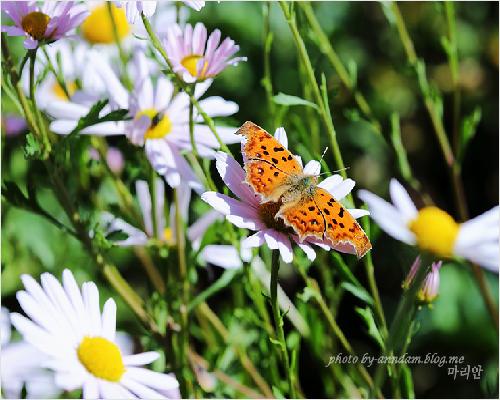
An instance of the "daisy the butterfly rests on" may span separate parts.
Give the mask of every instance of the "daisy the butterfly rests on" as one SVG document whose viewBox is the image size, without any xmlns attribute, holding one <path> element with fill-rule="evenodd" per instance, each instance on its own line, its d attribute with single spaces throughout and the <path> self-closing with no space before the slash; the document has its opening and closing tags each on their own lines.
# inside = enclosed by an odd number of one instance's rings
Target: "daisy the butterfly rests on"
<svg viewBox="0 0 500 400">
<path fill-rule="evenodd" d="M 252 122 L 246 121 L 236 133 L 242 135 L 247 139 L 242 146 L 246 175 L 246 181 L 262 198 L 262 202 L 278 202 L 280 206 L 275 218 L 281 218 L 287 226 L 292 228 L 299 237 L 301 241 L 310 236 L 316 237 L 322 240 L 328 239 L 334 245 L 347 243 L 353 246 L 359 259 L 363 257 L 372 247 L 367 235 L 349 212 L 323 188 L 317 186 L 319 176 L 305 174 L 303 168 L 294 155 L 265 130 Z"/>
</svg>

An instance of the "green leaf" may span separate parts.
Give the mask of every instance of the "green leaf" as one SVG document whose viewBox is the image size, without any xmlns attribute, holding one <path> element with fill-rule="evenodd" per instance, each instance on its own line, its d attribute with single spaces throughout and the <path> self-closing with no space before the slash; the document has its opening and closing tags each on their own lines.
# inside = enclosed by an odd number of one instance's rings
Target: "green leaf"
<svg viewBox="0 0 500 400">
<path fill-rule="evenodd" d="M 350 59 L 349 59 L 347 63 L 348 74 L 349 74 L 352 83 L 352 87 L 356 87 L 357 85 L 357 75 L 358 77 L 357 70 L 357 64 L 354 60 Z"/>
<path fill-rule="evenodd" d="M 382 350 L 385 348 L 384 341 L 381 335 L 375 322 L 373 314 L 370 308 L 367 307 L 363 309 L 363 308 L 356 307 L 356 312 L 362 317 L 366 324 L 368 330 L 368 334 L 375 340 Z"/>
<path fill-rule="evenodd" d="M 349 292 L 356 297 L 370 305 L 373 305 L 373 300 L 370 294 L 362 287 L 353 285 L 352 283 L 348 282 L 342 282 L 340 286 Z"/>
<path fill-rule="evenodd" d="M 273 99 L 274 103 L 281 105 L 289 106 L 300 105 L 311 107 L 317 110 L 318 110 L 318 106 L 315 104 L 311 102 L 296 96 L 288 95 L 281 92 L 280 91 L 277 95 L 273 96 Z"/>
<path fill-rule="evenodd" d="M 115 231 L 111 232 L 106 235 L 106 239 L 113 242 L 114 241 L 126 240 L 129 236 L 128 234 L 122 231 Z"/>
<path fill-rule="evenodd" d="M 462 122 L 461 130 L 460 134 L 461 138 L 461 144 L 458 158 L 461 160 L 464 155 L 468 145 L 475 135 L 477 131 L 477 127 L 482 117 L 481 107 L 476 107 L 473 112 L 465 117 Z"/>
<path fill-rule="evenodd" d="M 42 150 L 40 145 L 34 135 L 31 132 L 26 135 L 26 143 L 24 147 L 24 152 L 26 160 L 27 159 L 40 159 L 42 154 Z"/>
</svg>

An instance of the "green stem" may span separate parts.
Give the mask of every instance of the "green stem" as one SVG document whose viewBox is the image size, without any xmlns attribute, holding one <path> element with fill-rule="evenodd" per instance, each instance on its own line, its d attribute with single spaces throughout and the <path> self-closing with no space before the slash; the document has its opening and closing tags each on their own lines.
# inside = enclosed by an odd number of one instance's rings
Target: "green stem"
<svg viewBox="0 0 500 400">
<path fill-rule="evenodd" d="M 453 2 L 447 0 L 444 4 L 448 31 L 448 47 L 446 52 L 448 57 L 448 61 L 452 80 L 453 90 L 453 150 L 456 155 L 458 153 L 460 144 L 460 125 L 460 96 L 461 98 L 459 82 L 459 68 L 458 49 L 456 37 L 456 25 L 455 8 Z"/>
<path fill-rule="evenodd" d="M 280 314 L 277 295 L 278 279 L 278 273 L 280 265 L 280 254 L 278 250 L 272 250 L 271 276 L 270 283 L 270 298 L 275 328 L 277 334 L 276 339 L 278 343 L 275 345 L 280 347 L 283 365 L 287 379 L 291 398 L 297 398 L 296 394 L 293 375 L 290 364 L 290 360 L 288 352 L 283 325 L 284 323 L 281 315 Z"/>
<path fill-rule="evenodd" d="M 342 346 L 351 356 L 356 356 L 356 354 L 348 340 L 336 322 L 334 316 L 330 311 L 326 302 L 322 294 L 319 286 L 316 280 L 308 277 L 303 269 L 299 267 L 299 271 L 307 286 L 314 294 L 314 298 L 318 304 L 322 313 L 324 316 L 331 330 Z M 371 390 L 374 390 L 374 384 L 372 379 L 365 367 L 361 363 L 357 363 L 356 368 L 363 379 L 367 384 Z M 376 396 L 380 397 L 378 392 Z"/>
<path fill-rule="evenodd" d="M 127 65 L 128 59 L 126 54 L 121 43 L 121 40 L 118 33 L 118 30 L 114 14 L 113 13 L 113 7 L 117 7 L 110 1 L 106 2 L 107 9 L 111 23 L 112 27 L 112 31 L 114 40 L 118 50 L 120 59 L 123 67 L 123 79 L 125 86 L 129 89 L 133 89 L 133 84 L 127 72 Z"/>
<path fill-rule="evenodd" d="M 284 1 L 280 1 L 280 5 L 282 9 L 283 13 L 291 31 L 299 56 L 305 68 L 313 93 L 316 103 L 319 109 L 320 116 L 326 128 L 330 140 L 331 148 L 335 160 L 340 173 L 345 180 L 347 177 L 345 167 L 337 140 L 336 133 L 329 109 L 328 100 L 326 94 L 326 84 L 323 85 L 323 94 L 322 94 L 314 73 L 313 67 L 303 40 L 299 33 L 295 17 L 290 11 L 287 5 Z M 349 193 L 347 197 L 352 204 L 352 197 Z"/>
<path fill-rule="evenodd" d="M 453 189 L 455 203 L 461 220 L 464 221 L 468 219 L 468 214 L 464 188 L 461 177 L 461 169 L 453 153 L 441 119 L 439 111 L 436 104 L 431 96 L 428 83 L 423 64 L 418 58 L 404 21 L 396 2 L 392 2 L 391 6 L 400 39 L 403 45 L 409 64 L 413 66 L 417 75 L 420 89 L 424 98 L 424 102 L 430 117 L 446 163 L 448 167 Z M 492 293 L 485 280 L 484 273 L 479 266 L 472 264 L 472 268 L 480 289 L 480 291 L 495 328 L 498 330 L 498 310 L 493 299 Z"/>
<path fill-rule="evenodd" d="M 405 345 L 404 341 L 408 336 L 408 332 L 415 316 L 417 292 L 421 287 L 428 270 L 429 257 L 422 257 L 422 261 L 421 266 L 418 270 L 409 289 L 405 291 L 399 303 L 391 324 L 386 342 L 385 350 L 385 354 L 394 354 L 398 355 L 401 348 Z M 381 363 L 377 365 L 375 376 L 375 387 L 380 389 L 384 382 L 386 370 L 386 364 Z"/>
<path fill-rule="evenodd" d="M 273 88 L 271 72 L 271 64 L 270 57 L 273 39 L 273 35 L 270 28 L 270 22 L 271 2 L 267 1 L 262 6 L 264 22 L 264 28 L 263 41 L 264 39 L 263 65 L 264 69 L 263 78 L 261 82 L 266 94 L 269 115 L 274 119 L 275 115 L 275 108 L 276 106 L 273 100 Z"/>
<path fill-rule="evenodd" d="M 142 11 L 141 13 L 141 17 L 152 44 L 154 48 L 158 51 L 166 63 L 177 85 L 189 96 L 190 100 L 216 138 L 222 150 L 228 154 L 232 155 L 231 151 L 218 135 L 214 122 L 203 109 L 195 97 L 194 93 L 186 83 L 176 74 L 174 72 L 173 66 L 166 52 L 155 33 L 149 21 Z"/>
<path fill-rule="evenodd" d="M 330 41 L 319 23 L 309 2 L 298 2 L 303 11 L 310 25 L 318 40 L 318 44 L 320 49 L 326 56 L 337 73 L 344 86 L 351 92 L 360 110 L 373 127 L 375 132 L 381 137 L 383 137 L 380 122 L 375 118 L 369 105 L 362 93 L 356 88 L 356 84 L 351 78 L 347 70 L 343 64 L 340 58 L 334 49 Z"/>
<path fill-rule="evenodd" d="M 176 188 L 174 191 L 175 201 L 175 207 L 176 241 L 178 253 L 179 271 L 179 276 L 181 288 L 180 320 L 181 324 L 180 340 L 181 340 L 179 351 L 179 361 L 182 367 L 181 390 L 184 397 L 187 397 L 192 391 L 190 380 L 185 379 L 188 373 L 187 357 L 189 346 L 189 319 L 188 310 L 190 290 L 188 271 L 188 266 L 186 260 L 184 222 L 182 219 L 179 193 Z"/>
<path fill-rule="evenodd" d="M 34 70 L 36 59 L 36 55 L 37 49 L 33 50 L 30 50 L 30 73 L 29 77 L 30 97 L 35 115 L 35 120 L 38 127 L 39 132 L 41 133 L 41 137 L 44 151 L 44 158 L 47 158 L 50 152 L 51 147 L 50 143 L 46 129 L 45 123 L 36 103 L 35 90 L 35 81 Z"/>
<path fill-rule="evenodd" d="M 378 289 L 375 278 L 374 270 L 374 266 L 372 258 L 372 254 L 371 251 L 365 255 L 364 260 L 365 270 L 371 294 L 374 301 L 375 314 L 377 315 L 378 322 L 381 327 L 382 333 L 384 338 L 387 338 L 388 333 L 386 321 Z M 363 229 L 368 237 L 370 237 L 370 224 L 369 217 L 365 216 L 362 220 Z"/>
<path fill-rule="evenodd" d="M 273 393 L 269 386 L 266 382 L 241 346 L 231 341 L 230 333 L 219 318 L 210 308 L 206 302 L 203 302 L 198 305 L 198 309 L 202 314 L 212 325 L 221 337 L 226 345 L 233 347 L 233 348 L 243 367 L 245 369 L 262 392 L 267 398 L 273 398 Z"/>
</svg>

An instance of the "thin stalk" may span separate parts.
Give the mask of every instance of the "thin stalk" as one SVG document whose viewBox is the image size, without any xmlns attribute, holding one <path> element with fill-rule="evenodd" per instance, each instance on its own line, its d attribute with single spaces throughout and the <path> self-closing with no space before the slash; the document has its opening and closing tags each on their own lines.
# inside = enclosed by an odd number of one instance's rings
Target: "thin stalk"
<svg viewBox="0 0 500 400">
<path fill-rule="evenodd" d="M 416 302 L 417 292 L 421 287 L 429 268 L 427 267 L 428 261 L 428 257 L 423 257 L 422 265 L 418 270 L 409 289 L 404 292 L 392 321 L 386 343 L 385 350 L 386 354 L 393 354 L 398 355 L 400 350 L 406 344 L 403 342 L 408 336 L 408 332 L 414 319 L 416 311 Z M 386 369 L 386 364 L 378 364 L 375 374 L 375 388 L 380 389 L 384 382 Z"/>
<path fill-rule="evenodd" d="M 456 20 L 454 3 L 450 1 L 446 1 L 444 4 L 448 33 L 447 53 L 453 89 L 453 150 L 456 155 L 459 151 L 460 141 L 459 132 L 460 126 L 460 99 L 461 97 L 459 81 L 459 69 L 458 48 L 456 36 Z"/>
<path fill-rule="evenodd" d="M 283 326 L 283 320 L 280 314 L 277 295 L 278 279 L 278 273 L 280 265 L 280 255 L 278 250 L 272 250 L 271 276 L 270 283 L 270 298 L 274 322 L 276 333 L 277 333 L 276 338 L 277 342 L 276 346 L 279 346 L 284 368 L 289 386 L 289 393 L 292 398 L 297 398 L 292 369 L 291 371 L 290 361 Z"/>
<path fill-rule="evenodd" d="M 35 90 L 35 81 L 34 70 L 36 59 L 36 55 L 37 49 L 30 51 L 30 73 L 29 77 L 30 97 L 35 115 L 36 124 L 38 125 L 39 132 L 41 133 L 41 137 L 44 151 L 44 157 L 46 158 L 50 152 L 51 146 L 50 142 L 48 138 L 48 134 L 45 128 L 45 123 L 36 103 Z"/>
<path fill-rule="evenodd" d="M 319 23 L 309 2 L 299 2 L 298 4 L 302 9 L 310 25 L 318 40 L 318 44 L 321 51 L 327 58 L 337 73 L 344 86 L 350 91 L 361 112 L 370 123 L 374 129 L 375 133 L 382 137 L 382 131 L 380 122 L 375 118 L 373 112 L 363 94 L 357 89 L 356 84 L 351 78 L 346 68 L 343 64 L 340 58 L 334 49 L 330 41 Z"/>
<path fill-rule="evenodd" d="M 187 366 L 186 361 L 189 345 L 189 322 L 188 309 L 190 290 L 188 271 L 188 266 L 186 260 L 184 222 L 181 215 L 181 208 L 179 194 L 177 190 L 174 190 L 176 219 L 175 217 L 176 231 L 176 241 L 178 253 L 179 271 L 179 276 L 181 287 L 181 303 L 179 311 L 180 313 L 181 331 L 180 338 L 179 359 L 184 370 Z M 184 372 L 181 383 L 184 397 L 185 396 L 192 391 L 187 387 L 190 386 L 188 381 L 184 379 Z"/>
<path fill-rule="evenodd" d="M 218 135 L 214 122 L 203 109 L 197 100 L 194 95 L 194 91 L 190 90 L 189 86 L 176 74 L 174 72 L 173 66 L 166 52 L 155 33 L 149 21 L 142 11 L 141 16 L 146 30 L 151 40 L 153 46 L 160 54 L 166 63 L 176 83 L 189 97 L 194 106 L 216 138 L 222 150 L 228 154 L 232 155 L 231 151 Z"/>
<path fill-rule="evenodd" d="M 280 5 L 282 9 L 283 13 L 291 31 L 299 56 L 305 68 L 313 93 L 315 101 L 319 109 L 319 113 L 327 131 L 330 141 L 331 149 L 338 168 L 340 173 L 345 180 L 347 177 L 345 167 L 337 140 L 335 128 L 331 116 L 327 99 L 325 99 L 326 85 L 322 94 L 314 73 L 313 67 L 303 40 L 298 30 L 295 17 L 289 10 L 287 5 L 284 1 L 280 1 Z M 352 197 L 349 193 L 348 198 L 352 203 Z"/>
<path fill-rule="evenodd" d="M 375 278 L 374 270 L 374 266 L 371 252 L 369 252 L 365 255 L 364 260 L 365 270 L 371 294 L 374 301 L 374 306 L 375 312 L 383 334 L 384 338 L 386 338 L 388 333 L 386 321 L 378 289 Z M 365 222 L 363 227 L 367 235 L 369 235 L 369 230 L 370 228 L 368 216 L 367 216 L 363 218 Z"/>
<path fill-rule="evenodd" d="M 266 94 L 269 115 L 274 119 L 276 105 L 273 100 L 273 88 L 271 70 L 271 64 L 270 57 L 273 39 L 273 35 L 270 28 L 270 22 L 271 2 L 267 1 L 262 5 L 262 9 L 264 22 L 264 27 L 263 40 L 264 44 L 263 49 L 263 78 L 261 82 Z"/>
<path fill-rule="evenodd" d="M 263 395 L 251 389 L 235 380 L 221 371 L 215 368 L 212 372 L 216 378 L 225 384 L 229 386 L 242 393 L 245 397 L 250 398 L 254 398 L 259 399 L 263 398 Z M 209 363 L 199 355 L 189 348 L 189 355 L 190 359 L 207 371 L 210 370 Z M 272 398 L 272 393 L 271 396 L 268 398 Z"/>
<path fill-rule="evenodd" d="M 114 40 L 118 50 L 120 59 L 122 63 L 123 69 L 123 79 L 125 86 L 130 90 L 133 86 L 132 82 L 127 72 L 127 64 L 128 60 L 125 52 L 121 43 L 121 40 L 119 36 L 116 21 L 113 12 L 113 7 L 117 7 L 110 1 L 106 2 L 107 9 L 111 23 L 112 27 L 112 31 Z"/>
<path fill-rule="evenodd" d="M 158 229 L 158 222 L 157 217 L 158 213 L 157 206 L 158 208 L 157 201 L 157 183 L 156 178 L 157 180 L 157 175 L 155 169 L 151 167 L 149 177 L 149 189 L 151 201 L 151 208 L 152 230 L 153 230 L 152 234 L 153 238 L 162 239 L 157 235 L 159 234 Z"/>
<path fill-rule="evenodd" d="M 327 305 L 316 280 L 309 278 L 301 268 L 298 269 L 307 285 L 315 294 L 314 298 L 318 304 L 322 313 L 326 320 L 331 330 L 339 341 L 344 349 L 352 356 L 356 356 L 356 354 L 348 340 L 336 322 L 334 317 Z M 367 384 L 371 390 L 374 390 L 374 382 L 366 369 L 362 364 L 358 363 L 355 366 L 360 375 Z M 377 392 L 377 396 L 380 397 L 380 396 Z"/>
<path fill-rule="evenodd" d="M 107 146 L 105 139 L 101 137 L 94 137 L 91 138 L 92 146 L 96 149 L 107 173 L 111 179 L 118 195 L 120 210 L 126 215 L 134 221 L 137 226 L 142 222 L 142 218 L 138 212 L 131 193 L 128 188 L 120 177 L 112 171 L 108 163 L 106 162 Z"/>
<path fill-rule="evenodd" d="M 460 219 L 463 221 L 467 220 L 468 214 L 464 188 L 461 177 L 461 169 L 459 164 L 453 153 L 441 119 L 435 103 L 430 95 L 428 83 L 424 68 L 420 65 L 413 43 L 410 37 L 403 18 L 396 2 L 391 2 L 391 8 L 393 12 L 398 33 L 406 54 L 409 64 L 415 68 L 419 82 L 419 86 L 423 96 L 425 105 L 430 117 L 446 163 L 448 167 L 453 189 L 454 198 Z M 484 273 L 477 264 L 472 264 L 472 268 L 474 276 L 478 283 L 480 291 L 495 328 L 498 330 L 498 311 L 490 289 L 487 284 L 485 278 Z"/>
<path fill-rule="evenodd" d="M 71 96 L 66 84 L 66 83 L 61 75 L 55 68 L 49 56 L 45 46 L 41 48 L 46 58 L 49 69 L 52 73 L 56 79 L 57 83 L 63 91 L 68 100 L 69 100 Z"/>
<path fill-rule="evenodd" d="M 267 398 L 273 398 L 273 394 L 271 389 L 264 379 L 260 374 L 255 366 L 242 348 L 231 340 L 229 332 L 217 315 L 212 311 L 206 302 L 203 302 L 198 305 L 198 309 L 202 314 L 212 325 L 221 337 L 226 345 L 232 346 L 243 367 L 251 377 L 255 383 Z"/>
</svg>

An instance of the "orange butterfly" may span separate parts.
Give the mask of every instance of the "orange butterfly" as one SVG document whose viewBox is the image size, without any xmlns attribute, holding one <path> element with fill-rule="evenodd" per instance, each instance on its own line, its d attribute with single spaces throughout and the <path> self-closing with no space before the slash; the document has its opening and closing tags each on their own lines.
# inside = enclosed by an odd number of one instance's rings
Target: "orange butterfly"
<svg viewBox="0 0 500 400">
<path fill-rule="evenodd" d="M 301 241 L 308 237 L 312 236 L 322 240 L 328 239 L 333 245 L 349 244 L 353 246 L 358 257 L 364 256 L 371 247 L 371 243 L 363 230 L 352 215 L 326 190 L 317 186 L 317 176 L 305 174 L 301 165 L 293 155 L 277 140 L 266 131 L 252 122 L 246 121 L 236 133 L 245 136 L 246 141 L 242 147 L 244 157 L 246 176 L 246 181 L 256 193 L 260 194 L 264 202 L 279 202 L 281 205 L 275 217 L 283 220 L 286 226 L 292 227 L 299 237 Z"/>
</svg>

